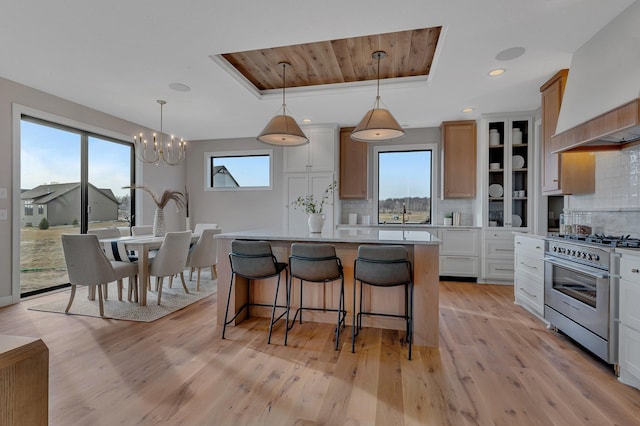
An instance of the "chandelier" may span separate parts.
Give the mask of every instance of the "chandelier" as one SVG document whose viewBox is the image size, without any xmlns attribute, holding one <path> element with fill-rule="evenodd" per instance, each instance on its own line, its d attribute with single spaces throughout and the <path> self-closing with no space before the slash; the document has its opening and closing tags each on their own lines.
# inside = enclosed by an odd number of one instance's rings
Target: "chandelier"
<svg viewBox="0 0 640 426">
<path fill-rule="evenodd" d="M 377 94 L 374 108 L 368 111 L 358 125 L 353 131 L 351 135 L 352 139 L 365 142 L 375 142 L 395 139 L 403 136 L 405 133 L 388 109 L 380 108 L 380 60 L 385 58 L 388 55 L 383 51 L 377 51 L 372 53 L 372 58 L 377 60 Z"/>
<path fill-rule="evenodd" d="M 172 134 L 170 139 L 166 144 L 164 143 L 163 122 L 163 107 L 167 102 L 164 100 L 157 100 L 157 103 L 160 104 L 160 132 L 159 141 L 155 133 L 153 133 L 153 143 L 148 143 L 141 132 L 139 136 L 134 136 L 134 141 L 135 155 L 138 160 L 144 163 L 155 164 L 163 164 L 171 166 L 175 166 L 181 164 L 186 156 L 186 142 L 181 138 L 178 142 Z"/>
</svg>

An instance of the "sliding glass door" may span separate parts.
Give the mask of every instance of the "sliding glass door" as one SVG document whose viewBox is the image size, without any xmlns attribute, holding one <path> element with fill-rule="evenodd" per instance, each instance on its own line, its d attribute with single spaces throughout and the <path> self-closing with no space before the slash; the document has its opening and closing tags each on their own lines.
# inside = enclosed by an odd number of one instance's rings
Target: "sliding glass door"
<svg viewBox="0 0 640 426">
<path fill-rule="evenodd" d="M 121 188 L 132 184 L 134 173 L 133 152 L 131 144 L 48 122 L 24 116 L 21 121 L 21 198 L 20 259 L 20 284 L 22 297 L 69 285 L 60 236 L 64 233 L 85 233 L 89 229 L 111 226 L 121 227 L 123 233 L 127 233 L 130 206 L 129 191 Z"/>
</svg>

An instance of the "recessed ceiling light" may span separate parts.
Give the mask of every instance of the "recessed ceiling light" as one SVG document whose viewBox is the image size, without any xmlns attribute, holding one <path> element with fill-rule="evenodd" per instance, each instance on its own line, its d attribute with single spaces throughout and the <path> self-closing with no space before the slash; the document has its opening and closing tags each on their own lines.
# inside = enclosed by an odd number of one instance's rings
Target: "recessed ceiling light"
<svg viewBox="0 0 640 426">
<path fill-rule="evenodd" d="M 464 113 L 469 113 L 474 111 L 474 108 L 466 107 L 468 108 L 463 108 L 462 111 Z"/>
<path fill-rule="evenodd" d="M 302 122 L 305 123 L 311 123 L 312 121 L 312 120 L 308 118 L 306 118 L 302 119 Z"/>
<path fill-rule="evenodd" d="M 495 58 L 496 60 L 503 61 L 511 60 L 517 58 L 521 56 L 526 52 L 525 48 L 521 47 L 513 47 L 504 50 L 498 53 Z"/>
<path fill-rule="evenodd" d="M 503 68 L 492 69 L 488 74 L 489 76 L 494 77 L 502 75 L 505 71 L 505 69 Z"/>
<path fill-rule="evenodd" d="M 190 87 L 184 84 L 180 83 L 170 83 L 169 86 L 170 89 L 181 92 L 188 92 L 192 89 Z"/>
</svg>

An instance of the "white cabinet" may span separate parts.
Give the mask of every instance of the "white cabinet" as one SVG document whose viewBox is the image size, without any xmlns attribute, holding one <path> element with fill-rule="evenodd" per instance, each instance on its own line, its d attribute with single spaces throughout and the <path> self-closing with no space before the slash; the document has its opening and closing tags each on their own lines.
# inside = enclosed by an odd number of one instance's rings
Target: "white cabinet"
<svg viewBox="0 0 640 426">
<path fill-rule="evenodd" d="M 485 230 L 484 234 L 483 257 L 483 263 L 482 282 L 499 283 L 505 283 L 512 284 L 514 276 L 514 237 L 513 232 L 509 231 L 491 230 Z"/>
<path fill-rule="evenodd" d="M 619 381 L 640 389 L 640 312 L 638 308 L 640 304 L 640 254 L 635 254 L 628 250 L 622 250 L 620 266 L 620 297 L 619 362 Z"/>
<path fill-rule="evenodd" d="M 443 228 L 438 230 L 437 234 L 442 243 L 440 247 L 439 266 L 439 272 L 441 276 L 468 277 L 479 277 L 479 230 L 471 228 Z"/>
<path fill-rule="evenodd" d="M 336 149 L 338 137 L 338 127 L 334 125 L 328 126 L 306 127 L 302 129 L 309 139 L 309 143 L 304 145 L 284 148 L 284 169 L 285 173 L 292 172 L 333 172 L 336 168 Z"/>
<path fill-rule="evenodd" d="M 482 191 L 484 203 L 483 210 L 483 224 L 489 228 L 500 229 L 512 229 L 526 232 L 532 223 L 532 203 L 529 198 L 533 193 L 533 172 L 530 168 L 533 163 L 532 146 L 534 142 L 533 131 L 533 114 L 518 114 L 520 115 L 492 116 L 482 119 L 480 128 L 483 151 L 482 165 L 479 169 L 483 171 L 482 181 L 483 186 Z"/>
<path fill-rule="evenodd" d="M 544 264 L 543 260 L 544 252 L 544 240 L 538 237 L 523 234 L 515 236 L 514 265 L 514 283 L 515 303 L 520 305 L 542 319 L 544 315 Z"/>
</svg>

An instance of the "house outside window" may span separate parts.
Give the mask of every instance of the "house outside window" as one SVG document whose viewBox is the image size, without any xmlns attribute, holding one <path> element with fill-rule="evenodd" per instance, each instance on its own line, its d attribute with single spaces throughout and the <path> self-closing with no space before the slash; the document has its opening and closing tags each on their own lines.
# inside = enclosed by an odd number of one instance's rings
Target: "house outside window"
<svg viewBox="0 0 640 426">
<path fill-rule="evenodd" d="M 31 201 L 25 201 L 24 206 L 24 215 L 27 216 L 33 216 L 33 202 Z"/>
</svg>

